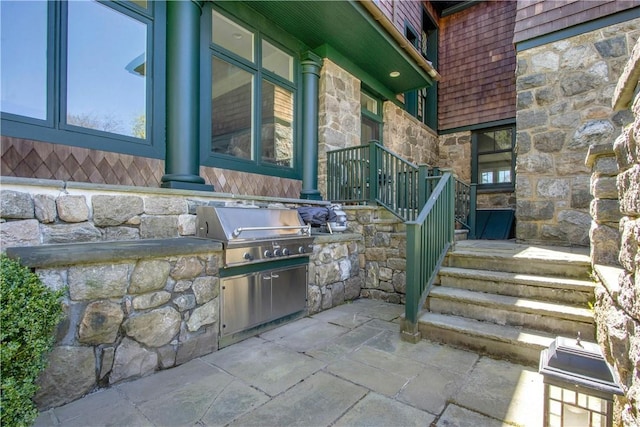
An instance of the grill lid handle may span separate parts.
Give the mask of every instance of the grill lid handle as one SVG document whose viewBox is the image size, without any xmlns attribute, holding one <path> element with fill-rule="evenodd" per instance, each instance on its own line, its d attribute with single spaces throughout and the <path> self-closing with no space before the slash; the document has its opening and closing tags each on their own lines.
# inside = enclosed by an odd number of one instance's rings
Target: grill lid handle
<svg viewBox="0 0 640 427">
<path fill-rule="evenodd" d="M 251 231 L 277 230 L 287 230 L 292 229 L 301 230 L 305 234 L 310 235 L 310 225 L 299 225 L 297 226 L 275 226 L 253 227 L 239 227 L 235 229 L 232 233 L 232 238 L 237 238 L 242 232 Z"/>
</svg>

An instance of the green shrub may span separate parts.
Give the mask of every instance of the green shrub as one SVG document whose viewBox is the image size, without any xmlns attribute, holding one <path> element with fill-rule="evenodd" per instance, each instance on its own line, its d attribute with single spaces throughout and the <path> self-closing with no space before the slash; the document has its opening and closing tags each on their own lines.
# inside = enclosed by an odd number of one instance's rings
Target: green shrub
<svg viewBox="0 0 640 427">
<path fill-rule="evenodd" d="M 60 300 L 65 291 L 52 291 L 41 283 L 40 278 L 18 262 L 2 254 L 0 258 L 0 369 L 1 386 L 0 401 L 0 425 L 13 426 L 28 426 L 34 422 L 38 414 L 37 408 L 31 400 L 37 390 L 36 381 L 39 375 L 45 367 L 47 354 L 53 346 L 55 329 L 62 317 L 62 306 Z"/>
</svg>

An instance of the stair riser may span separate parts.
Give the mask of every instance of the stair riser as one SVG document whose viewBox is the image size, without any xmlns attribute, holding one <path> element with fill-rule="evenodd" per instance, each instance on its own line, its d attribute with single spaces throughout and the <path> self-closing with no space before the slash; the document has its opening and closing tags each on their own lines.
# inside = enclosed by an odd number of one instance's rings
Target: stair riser
<svg viewBox="0 0 640 427">
<path fill-rule="evenodd" d="M 440 285 L 481 292 L 510 296 L 550 301 L 558 303 L 577 305 L 587 307 L 588 302 L 594 300 L 593 292 L 584 292 L 573 290 L 560 289 L 498 281 L 492 281 L 480 279 L 462 277 L 441 275 L 439 279 Z"/>
<path fill-rule="evenodd" d="M 504 258 L 497 258 L 474 256 L 469 256 L 462 254 L 450 253 L 447 257 L 445 265 L 452 267 L 487 270 L 527 274 L 548 275 L 573 278 L 585 279 L 589 279 L 589 265 L 580 263 L 558 263 L 546 260 L 536 261 L 529 259 L 523 260 Z"/>
<path fill-rule="evenodd" d="M 422 338 L 461 348 L 470 350 L 500 358 L 507 359 L 514 362 L 518 362 L 532 366 L 538 366 L 541 350 L 547 347 L 529 346 L 524 346 L 520 343 L 516 342 L 503 342 L 480 336 L 472 335 L 458 331 L 437 327 L 439 326 L 424 323 L 420 323 L 419 328 Z"/>
<path fill-rule="evenodd" d="M 547 314 L 519 312 L 495 307 L 473 305 L 467 302 L 430 297 L 428 301 L 430 312 L 460 316 L 472 319 L 491 322 L 502 325 L 512 325 L 515 327 L 519 326 L 542 331 L 553 334 L 571 337 L 577 336 L 577 332 L 581 332 L 581 337 L 586 340 L 594 341 L 594 337 L 595 329 L 593 324 L 589 323 L 555 317 Z"/>
</svg>

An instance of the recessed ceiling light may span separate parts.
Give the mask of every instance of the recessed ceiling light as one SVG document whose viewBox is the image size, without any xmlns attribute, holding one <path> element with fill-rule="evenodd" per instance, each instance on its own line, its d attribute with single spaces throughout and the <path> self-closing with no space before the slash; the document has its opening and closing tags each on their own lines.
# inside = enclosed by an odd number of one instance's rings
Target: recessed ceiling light
<svg viewBox="0 0 640 427">
<path fill-rule="evenodd" d="M 238 40 L 242 38 L 242 34 L 238 33 L 234 33 L 232 34 L 233 38 L 238 39 Z"/>
<path fill-rule="evenodd" d="M 389 76 L 393 78 L 399 77 L 400 76 L 400 72 L 396 71 L 391 71 L 393 72 L 390 72 Z"/>
</svg>

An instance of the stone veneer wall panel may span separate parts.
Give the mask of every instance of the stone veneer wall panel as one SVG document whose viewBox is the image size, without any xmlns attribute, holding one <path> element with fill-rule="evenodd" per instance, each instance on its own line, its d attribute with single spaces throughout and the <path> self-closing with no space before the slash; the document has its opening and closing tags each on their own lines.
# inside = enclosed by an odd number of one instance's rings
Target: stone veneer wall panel
<svg viewBox="0 0 640 427">
<path fill-rule="evenodd" d="M 522 241 L 585 246 L 589 244 L 590 214 L 590 169 L 583 163 L 590 145 L 608 142 L 631 118 L 629 112 L 613 112 L 611 100 L 617 80 L 640 31 L 640 18 L 519 52 L 517 56 L 517 129 L 516 196 L 517 238 Z"/>
<path fill-rule="evenodd" d="M 35 266 L 36 272 L 47 286 L 57 289 L 67 287 L 68 291 L 64 302 L 66 318 L 59 327 L 56 345 L 50 357 L 50 364 L 40 380 L 41 389 L 35 399 L 41 409 L 68 403 L 96 389 L 172 367 L 218 349 L 219 309 L 219 273 L 222 251 L 213 251 L 161 256 L 140 248 L 138 256 L 126 255 L 117 249 L 121 243 L 127 248 L 165 237 L 175 239 L 164 245 L 172 249 L 196 234 L 196 206 L 211 205 L 296 207 L 294 200 L 240 197 L 213 193 L 130 187 L 102 186 L 42 180 L 3 178 L 0 194 L 0 236 L 3 251 L 12 246 L 35 246 L 49 251 L 49 244 L 99 243 L 101 250 L 85 252 L 81 257 L 98 259 L 82 261 L 77 253 L 68 265 Z M 360 297 L 364 279 L 364 247 L 362 234 L 345 234 L 315 237 L 310 257 L 308 293 L 310 313 L 315 313 Z M 104 245 L 114 245 L 114 250 L 106 250 Z M 108 260 L 99 258 L 107 254 Z"/>
<path fill-rule="evenodd" d="M 318 132 L 318 187 L 324 199 L 326 196 L 326 153 L 333 150 L 360 145 L 361 131 L 360 81 L 329 59 L 324 58 L 319 81 L 319 109 Z"/>
<path fill-rule="evenodd" d="M 633 123 L 624 128 L 613 144 L 609 144 L 609 151 L 613 145 L 618 172 L 616 180 L 620 209 L 617 214 L 621 218 L 619 222 L 620 250 L 618 254 L 618 260 L 622 268 L 616 281 L 603 280 L 603 285 L 596 289 L 595 317 L 598 330 L 597 336 L 607 359 L 611 363 L 619 378 L 625 395 L 616 399 L 614 414 L 614 424 L 629 427 L 640 425 L 640 212 L 640 127 L 640 95 L 637 91 L 640 73 L 640 41 L 635 46 L 616 88 L 613 104 L 618 110 L 626 109 L 627 105 L 632 102 Z M 605 176 L 614 175 L 615 166 L 611 164 L 612 157 L 592 156 L 586 160 L 604 161 L 601 168 L 609 172 Z M 594 181 L 594 191 L 610 195 L 609 184 L 598 186 Z M 592 209 L 594 216 L 594 223 L 598 221 L 596 209 Z M 599 261 L 595 256 L 591 261 L 596 265 Z M 592 147 L 593 154 L 599 150 Z"/>
<path fill-rule="evenodd" d="M 437 134 L 428 127 L 399 107 L 391 101 L 386 101 L 383 106 L 383 145 L 387 148 L 410 162 L 417 164 L 427 164 L 431 166 L 438 166 L 439 160 L 439 142 Z"/>
</svg>

